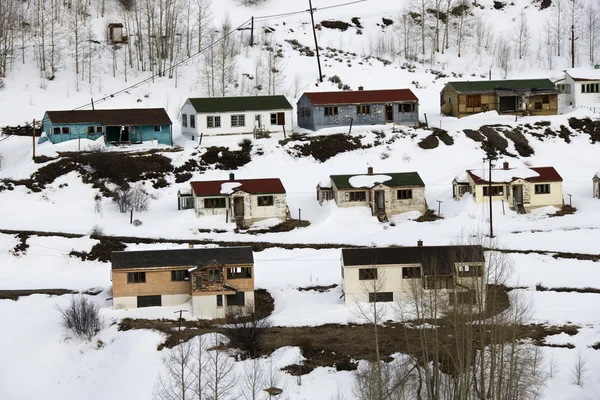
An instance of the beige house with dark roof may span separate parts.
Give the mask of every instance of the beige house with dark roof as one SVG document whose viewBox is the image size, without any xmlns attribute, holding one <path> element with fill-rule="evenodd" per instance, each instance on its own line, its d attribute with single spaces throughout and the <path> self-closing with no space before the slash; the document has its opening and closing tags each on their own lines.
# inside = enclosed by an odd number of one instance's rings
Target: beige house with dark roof
<svg viewBox="0 0 600 400">
<path fill-rule="evenodd" d="M 346 305 L 350 306 L 360 302 L 394 302 L 409 301 L 416 291 L 437 291 L 450 307 L 459 304 L 473 305 L 485 303 L 486 287 L 485 259 L 482 246 L 476 245 L 434 246 L 423 246 L 423 242 L 419 241 L 416 247 L 359 248 L 342 249 L 342 283 Z"/>
<path fill-rule="evenodd" d="M 206 319 L 221 318 L 225 316 L 225 308 L 229 306 L 237 306 L 254 307 L 254 277 L 252 247 L 230 247 L 228 248 L 212 248 L 130 251 L 112 252 L 112 260 L 113 308 L 118 309 L 158 306 L 175 306 L 191 302 L 194 317 Z"/>
<path fill-rule="evenodd" d="M 374 173 L 373 167 L 368 167 L 367 174 L 339 175 L 331 175 L 328 180 L 320 182 L 317 186 L 317 197 L 320 204 L 324 201 L 333 199 L 340 208 L 351 207 L 369 207 L 373 215 L 383 221 L 394 215 L 410 211 L 424 212 L 428 209 L 425 197 L 425 185 L 417 172 Z"/>
<path fill-rule="evenodd" d="M 546 206 L 553 206 L 559 208 L 563 206 L 562 178 L 553 167 L 532 167 L 510 168 L 509 163 L 505 161 L 502 169 L 492 169 L 491 194 L 493 201 L 506 201 L 509 207 L 516 210 L 520 213 L 525 213 L 535 208 Z M 489 169 L 467 170 L 465 174 L 456 177 L 453 182 L 453 197 L 458 200 L 467 193 L 471 194 L 477 203 L 488 201 L 490 196 Z"/>
</svg>

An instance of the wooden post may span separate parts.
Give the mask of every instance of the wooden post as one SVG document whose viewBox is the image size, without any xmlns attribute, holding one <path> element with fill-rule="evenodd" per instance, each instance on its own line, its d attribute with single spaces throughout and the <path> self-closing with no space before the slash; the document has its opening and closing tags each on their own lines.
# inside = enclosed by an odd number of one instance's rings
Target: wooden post
<svg viewBox="0 0 600 400">
<path fill-rule="evenodd" d="M 424 116 L 427 129 L 428 127 L 428 122 L 426 113 L 424 113 Z"/>
<path fill-rule="evenodd" d="M 130 224 L 134 223 L 133 222 L 133 209 L 131 209 L 130 214 Z"/>
<path fill-rule="evenodd" d="M 298 224 L 299 227 L 301 224 L 301 209 L 299 209 L 299 213 Z"/>
<path fill-rule="evenodd" d="M 198 145 L 200 146 L 202 142 L 203 137 L 203 133 L 201 133 L 200 136 Z"/>
<path fill-rule="evenodd" d="M 349 131 L 348 133 L 350 134 L 352 129 L 353 122 L 353 118 L 350 118 L 350 122 Z"/>
<path fill-rule="evenodd" d="M 490 238 L 494 238 L 493 232 L 492 201 L 492 157 L 488 155 L 489 169 L 489 180 L 488 185 L 489 207 L 490 229 Z"/>
<path fill-rule="evenodd" d="M 282 125 L 283 130 L 284 138 L 288 137 L 286 136 L 285 125 Z"/>
<path fill-rule="evenodd" d="M 226 210 L 226 223 L 230 222 L 229 221 L 229 210 Z"/>
<path fill-rule="evenodd" d="M 32 132 L 32 159 L 35 160 L 35 119 L 33 119 Z"/>
<path fill-rule="evenodd" d="M 254 44 L 254 16 L 252 16 L 251 19 L 251 29 L 250 42 L 250 46 L 253 46 Z"/>
<path fill-rule="evenodd" d="M 312 6 L 312 0 L 309 0 L 309 10 L 311 17 L 312 26 L 315 45 L 316 56 L 318 65 L 319 79 L 320 82 L 323 82 L 323 80 L 320 61 L 319 50 L 316 33 L 314 19 L 314 10 Z"/>
<path fill-rule="evenodd" d="M 503 215 L 505 215 L 505 211 L 504 200 L 502 200 L 502 205 Z"/>
</svg>

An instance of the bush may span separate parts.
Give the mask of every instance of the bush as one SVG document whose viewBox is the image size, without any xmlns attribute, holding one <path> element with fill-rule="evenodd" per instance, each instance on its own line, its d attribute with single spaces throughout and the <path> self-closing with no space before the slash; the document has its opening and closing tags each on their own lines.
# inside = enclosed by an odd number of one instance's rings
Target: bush
<svg viewBox="0 0 600 400">
<path fill-rule="evenodd" d="M 418 146 L 422 148 L 423 149 L 431 149 L 435 148 L 439 146 L 439 141 L 437 136 L 433 133 L 432 133 L 418 143 Z"/>
<path fill-rule="evenodd" d="M 96 224 L 91 230 L 90 232 L 90 236 L 102 236 L 104 235 L 104 231 L 103 228 Z"/>
<path fill-rule="evenodd" d="M 253 145 L 252 140 L 248 138 L 243 138 L 238 144 L 243 152 L 248 153 L 252 150 Z"/>
<path fill-rule="evenodd" d="M 139 212 L 147 210 L 150 202 L 150 197 L 147 192 L 142 189 L 140 185 L 133 186 L 135 187 L 120 188 L 115 191 L 113 198 L 113 200 L 117 205 L 121 213 L 125 213 L 132 210 Z"/>
<path fill-rule="evenodd" d="M 99 314 L 99 308 L 97 304 L 82 295 L 76 297 L 72 297 L 71 302 L 66 308 L 57 307 L 61 315 L 61 324 L 65 329 L 69 330 L 78 337 L 89 340 L 101 329 L 101 320 Z"/>
<path fill-rule="evenodd" d="M 225 329 L 224 333 L 230 340 L 230 345 L 235 347 L 247 353 L 250 357 L 254 357 L 258 356 L 262 348 L 265 336 L 269 328 L 271 328 L 271 321 L 267 318 L 261 319 L 255 312 L 253 306 L 243 307 L 237 307 L 228 307 L 226 311 L 226 318 L 228 325 Z"/>
<path fill-rule="evenodd" d="M 333 29 L 338 29 L 341 31 L 345 31 L 351 26 L 350 24 L 343 21 L 333 20 L 329 20 L 331 21 L 322 21 L 320 25 L 326 28 Z"/>
</svg>

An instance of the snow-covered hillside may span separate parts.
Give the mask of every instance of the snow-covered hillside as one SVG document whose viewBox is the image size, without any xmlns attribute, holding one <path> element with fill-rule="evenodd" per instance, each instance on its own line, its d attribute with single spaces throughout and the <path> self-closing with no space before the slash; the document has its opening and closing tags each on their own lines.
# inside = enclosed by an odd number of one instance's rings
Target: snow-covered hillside
<svg viewBox="0 0 600 400">
<path fill-rule="evenodd" d="M 590 110 L 563 108 L 559 116 L 514 118 L 490 113 L 459 119 L 439 116 L 439 91 L 448 80 L 466 79 L 552 77 L 570 65 L 568 30 L 572 3 L 557 2 L 542 11 L 539 3 L 519 0 L 502 7 L 490 0 L 478 1 L 461 20 L 460 13 L 449 20 L 449 47 L 444 54 L 434 52 L 435 18 L 427 13 L 426 50 L 422 57 L 420 27 L 403 25 L 401 15 L 411 11 L 419 15 L 421 4 L 380 0 L 347 3 L 339 0 L 313 0 L 316 21 L 339 20 L 351 25 L 344 31 L 322 27 L 317 30 L 324 80 L 319 84 L 316 58 L 302 53 L 314 46 L 306 0 L 268 0 L 246 7 L 237 0 L 212 0 L 209 19 L 218 41 L 226 14 L 234 27 L 248 28 L 250 17 L 255 16 L 255 47 L 249 47 L 250 31 L 245 29 L 231 35 L 242 43 L 225 88 L 226 94 L 284 93 L 293 105 L 305 90 L 338 90 L 337 78 L 352 89 L 411 88 L 420 99 L 421 119 L 448 132 L 455 144 L 425 150 L 416 145 L 432 131 L 418 128 L 396 138 L 391 126 L 353 127 L 352 136 L 359 137 L 365 148 L 339 154 L 321 163 L 310 157 L 294 157 L 287 151 L 296 143 L 280 144 L 282 136 L 253 140 L 252 161 L 235 171 L 236 178 L 279 177 L 285 185 L 292 217 L 309 220 L 311 225 L 288 232 L 253 235 L 238 232 L 221 217 L 196 219 L 192 210 L 178 211 L 175 202 L 178 190 L 190 188 L 188 182 L 176 183 L 174 174 L 166 174 L 167 187 L 154 188 L 149 180 L 144 186 L 152 196 L 149 210 L 135 215 L 144 224 L 135 227 L 106 196 L 95 200 L 99 192 L 76 172 L 64 173 L 39 192 L 6 182 L 23 180 L 56 161 L 32 162 L 31 137 L 0 138 L 0 188 L 0 253 L 0 290 L 65 289 L 80 292 L 101 291 L 89 298 L 100 305 L 105 327 L 91 343 L 68 337 L 61 327 L 57 307 L 67 305 L 72 295 L 52 296 L 40 294 L 0 300 L 0 354 L 5 362 L 0 365 L 0 398 L 101 399 L 151 399 L 166 349 L 156 350 L 164 340 L 162 333 L 146 330 L 119 331 L 113 323 L 125 318 L 172 318 L 179 307 L 112 310 L 110 263 L 82 260 L 68 253 L 89 251 L 99 241 L 88 236 L 93 229 L 108 235 L 161 239 L 159 244 L 128 243 L 127 249 L 186 247 L 169 240 L 274 242 L 279 244 L 414 245 L 421 239 L 428 245 L 457 244 L 488 233 L 489 206 L 466 197 L 456 202 L 452 197 L 452 179 L 470 168 L 482 168 L 484 154 L 479 144 L 465 136 L 462 129 L 478 129 L 482 124 L 525 125 L 547 120 L 556 132 L 572 117 L 598 119 Z M 559 137 L 527 138 L 535 153 L 529 157 L 503 157 L 513 166 L 554 166 L 563 178 L 564 198 L 577 208 L 576 214 L 554 217 L 557 210 L 548 206 L 522 216 L 496 202 L 493 211 L 496 245 L 507 250 L 515 269 L 506 284 L 533 303 L 532 323 L 578 326 L 575 336 L 564 333 L 548 337 L 542 350 L 546 368 L 554 367 L 543 391 L 543 399 L 595 399 L 600 388 L 600 355 L 591 346 L 600 342 L 600 325 L 595 306 L 599 295 L 583 288 L 600 289 L 599 260 L 584 255 L 597 255 L 600 236 L 600 200 L 592 198 L 592 176 L 600 167 L 597 147 L 586 133 L 573 134 L 569 144 Z M 25 32 L 24 64 L 19 50 L 8 63 L 0 95 L 0 126 L 21 124 L 41 117 L 46 109 L 73 109 L 94 100 L 98 108 L 165 107 L 174 123 L 176 152 L 162 152 L 176 168 L 201 154 L 208 145 L 238 149 L 241 136 L 205 137 L 200 147 L 179 135 L 179 107 L 188 96 L 205 96 L 212 90 L 206 79 L 206 51 L 173 69 L 173 77 L 155 76 L 130 61 L 127 45 L 114 50 L 105 41 L 107 24 L 125 20 L 125 13 L 115 1 L 106 0 L 103 18 L 100 1 L 92 1 L 82 46 L 82 71 L 76 74 L 71 21 L 66 6 L 60 30 L 61 57 L 52 80 L 40 68 L 40 38 Z M 364 321 L 343 303 L 340 285 L 324 293 L 297 290 L 305 286 L 341 284 L 339 248 L 287 249 L 276 247 L 254 253 L 256 287 L 267 289 L 274 299 L 273 324 L 290 327 Z M 379 223 L 367 209 L 340 209 L 331 201 L 319 207 L 314 187 L 331 174 L 364 173 L 370 165 L 378 173 L 417 170 L 425 182 L 427 204 L 435 210 L 440 203 L 442 220 L 418 223 L 414 212 L 395 216 L 390 223 Z M 259 362 L 275 370 L 288 399 L 354 399 L 351 372 L 319 367 L 299 380 L 279 369 L 303 360 L 299 347 L 284 347 Z M 593 1 L 577 3 L 577 66 L 591 66 L 589 33 L 600 27 L 589 22 Z M 93 142 L 46 144 L 37 146 L 36 156 L 56 157 L 60 152 L 97 148 Z M 587 361 L 583 385 L 573 384 L 572 368 L 580 353 Z M 517 33 L 523 19 L 527 21 L 529 45 L 519 61 Z M 14 231 L 68 232 L 82 237 L 27 235 L 25 249 L 19 247 L 23 240 Z M 230 170 L 194 171 L 191 179 L 225 179 Z M 177 62 L 186 58 L 184 21 L 177 30 Z M 167 150 L 163 146 L 138 145 L 109 151 Z M 200 1 L 193 1 L 179 12 L 183 21 L 189 8 L 193 19 Z M 311 135 L 347 132 L 340 128 L 311 133 L 296 127 L 295 131 Z M 561 21 L 561 57 L 558 53 L 556 22 Z M 536 290 L 536 286 L 570 289 L 566 292 Z M 234 364 L 239 377 L 249 361 Z M 441 10 L 462 5 L 454 2 L 440 4 Z M 464 29 L 459 58 L 459 30 Z M 190 53 L 198 52 L 196 37 Z M 512 141 L 507 151 L 517 154 Z M 440 38 L 444 36 L 444 23 L 440 23 Z M 34 17 L 31 9 L 22 15 Z"/>
</svg>

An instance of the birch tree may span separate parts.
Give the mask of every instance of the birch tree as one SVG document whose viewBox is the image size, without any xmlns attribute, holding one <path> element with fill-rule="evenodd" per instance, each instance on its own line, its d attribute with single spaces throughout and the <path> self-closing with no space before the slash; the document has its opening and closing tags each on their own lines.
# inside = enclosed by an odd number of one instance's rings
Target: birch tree
<svg viewBox="0 0 600 400">
<path fill-rule="evenodd" d="M 528 52 L 531 35 L 528 27 L 528 23 L 525 14 L 524 10 L 521 10 L 519 18 L 517 22 L 517 27 L 514 33 L 513 38 L 517 52 L 518 57 L 520 60 L 524 58 Z"/>
<path fill-rule="evenodd" d="M 592 65 L 595 64 L 596 59 L 595 54 L 596 56 L 597 39 L 600 34 L 600 24 L 599 9 L 597 5 L 589 4 L 586 10 L 585 17 L 585 30 L 587 41 L 588 52 L 589 60 Z"/>
<path fill-rule="evenodd" d="M 564 27 L 563 20 L 565 12 L 565 0 L 553 0 L 552 17 L 552 31 L 555 38 L 554 42 L 556 47 L 557 56 L 560 57 L 562 50 L 562 41 L 564 33 Z"/>
<path fill-rule="evenodd" d="M 160 400 L 185 400 L 192 399 L 195 381 L 193 365 L 194 359 L 193 354 L 193 348 L 191 342 L 183 342 L 183 343 L 167 351 L 163 358 L 163 366 L 164 370 L 159 376 L 154 389 L 154 398 Z"/>
<path fill-rule="evenodd" d="M 207 393 L 211 396 L 213 400 L 222 400 L 227 399 L 229 394 L 233 391 L 237 383 L 235 372 L 235 367 L 233 359 L 225 352 L 217 348 L 220 340 L 218 334 L 213 334 L 211 338 L 215 346 L 212 350 L 208 351 L 207 356 L 208 359 L 206 367 L 206 385 Z"/>
<path fill-rule="evenodd" d="M 218 94 L 224 98 L 230 91 L 230 83 L 232 83 L 235 78 L 237 67 L 237 60 L 236 58 L 239 53 L 239 44 L 233 34 L 232 30 L 231 21 L 228 15 L 224 17 L 224 18 L 221 24 L 219 41 L 217 45 L 217 51 L 219 78 L 219 83 Z"/>
</svg>

